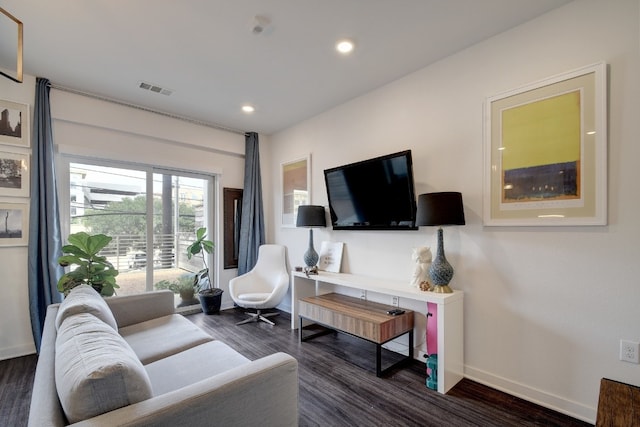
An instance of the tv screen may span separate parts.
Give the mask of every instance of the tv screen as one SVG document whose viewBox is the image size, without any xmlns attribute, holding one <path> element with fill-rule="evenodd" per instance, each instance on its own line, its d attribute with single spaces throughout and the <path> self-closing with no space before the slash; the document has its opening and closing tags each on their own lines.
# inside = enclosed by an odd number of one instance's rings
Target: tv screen
<svg viewBox="0 0 640 427">
<path fill-rule="evenodd" d="M 416 206 L 412 166 L 411 150 L 392 154 L 324 170 L 325 180 L 333 229 L 340 230 L 374 229 L 378 230 L 417 229 L 415 225 Z"/>
</svg>

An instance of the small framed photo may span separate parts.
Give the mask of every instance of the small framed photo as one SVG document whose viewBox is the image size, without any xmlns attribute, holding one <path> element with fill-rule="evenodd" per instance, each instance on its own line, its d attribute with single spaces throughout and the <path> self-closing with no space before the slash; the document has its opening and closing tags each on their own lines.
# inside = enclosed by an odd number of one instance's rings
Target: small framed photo
<svg viewBox="0 0 640 427">
<path fill-rule="evenodd" d="M 30 167 L 28 154 L 0 151 L 0 196 L 9 197 L 29 197 L 29 193 L 30 189 L 29 185 Z"/>
<path fill-rule="evenodd" d="M 28 203 L 8 203 L 0 202 L 0 246 L 26 246 L 28 243 Z"/>
<path fill-rule="evenodd" d="M 578 226 L 607 224 L 607 122 L 606 63 L 598 63 L 534 83 L 487 99 L 485 108 L 483 219 L 485 226 Z"/>
<path fill-rule="evenodd" d="M 29 130 L 29 106 L 26 104 L 22 104 L 4 100 L 0 100 L 0 143 L 26 147 L 30 147 Z"/>
<path fill-rule="evenodd" d="M 339 273 L 341 269 L 341 265 L 344 242 L 334 242 L 322 241 L 319 256 L 318 269 L 329 272 Z"/>
</svg>

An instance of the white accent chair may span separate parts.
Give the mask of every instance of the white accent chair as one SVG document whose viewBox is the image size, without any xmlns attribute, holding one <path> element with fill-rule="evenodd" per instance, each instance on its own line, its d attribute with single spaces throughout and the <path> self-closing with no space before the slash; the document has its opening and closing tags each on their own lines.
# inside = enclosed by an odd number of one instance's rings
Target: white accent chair
<svg viewBox="0 0 640 427">
<path fill-rule="evenodd" d="M 259 247 L 257 263 L 251 271 L 230 280 L 229 285 L 229 292 L 232 299 L 238 306 L 250 309 L 257 309 L 256 313 L 246 313 L 251 317 L 236 324 L 240 325 L 251 322 L 263 321 L 274 326 L 274 323 L 267 318 L 276 316 L 279 312 L 263 313 L 262 310 L 275 308 L 282 300 L 286 294 L 289 286 L 289 275 L 287 271 L 285 253 L 285 247 L 281 245 L 267 244 Z"/>
</svg>

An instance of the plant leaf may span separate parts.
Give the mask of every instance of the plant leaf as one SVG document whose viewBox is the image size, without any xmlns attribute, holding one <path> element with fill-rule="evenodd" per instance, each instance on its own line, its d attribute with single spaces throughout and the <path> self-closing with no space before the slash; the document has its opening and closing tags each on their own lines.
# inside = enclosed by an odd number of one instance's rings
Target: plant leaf
<svg viewBox="0 0 640 427">
<path fill-rule="evenodd" d="M 196 239 L 199 241 L 203 239 L 206 235 L 206 227 L 202 227 L 198 229 L 196 233 Z"/>
<path fill-rule="evenodd" d="M 74 255 L 63 255 L 58 258 L 58 263 L 61 265 L 65 266 L 71 264 L 86 264 L 86 261 Z"/>
<path fill-rule="evenodd" d="M 76 246 L 72 245 L 66 245 L 62 247 L 62 249 L 63 253 L 67 253 L 81 257 L 87 259 L 90 257 L 85 251 Z"/>
<path fill-rule="evenodd" d="M 89 236 L 86 243 L 87 247 L 86 246 L 87 251 L 90 255 L 95 256 L 99 252 L 111 242 L 112 238 L 103 234 L 96 234 L 98 235 Z"/>
<path fill-rule="evenodd" d="M 85 232 L 77 232 L 79 233 L 70 234 L 68 237 L 68 241 L 71 245 L 75 245 L 76 246 L 80 249 L 86 252 L 87 252 L 87 241 L 89 237 L 89 234 Z"/>
<path fill-rule="evenodd" d="M 213 242 L 208 240 L 203 240 L 201 243 L 202 248 L 208 253 L 209 253 L 213 252 L 214 246 Z"/>
</svg>

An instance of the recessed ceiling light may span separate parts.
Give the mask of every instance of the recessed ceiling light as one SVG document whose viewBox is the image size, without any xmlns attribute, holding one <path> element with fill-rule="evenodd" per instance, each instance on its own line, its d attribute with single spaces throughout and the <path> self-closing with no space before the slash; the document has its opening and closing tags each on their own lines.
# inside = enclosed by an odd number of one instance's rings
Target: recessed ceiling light
<svg viewBox="0 0 640 427">
<path fill-rule="evenodd" d="M 243 112 L 248 113 L 252 113 L 255 111 L 255 107 L 254 107 L 251 105 L 246 104 L 241 107 Z"/>
<path fill-rule="evenodd" d="M 352 52 L 354 48 L 354 44 L 352 40 L 344 39 L 339 41 L 336 44 L 336 50 L 342 54 L 348 54 Z"/>
</svg>

